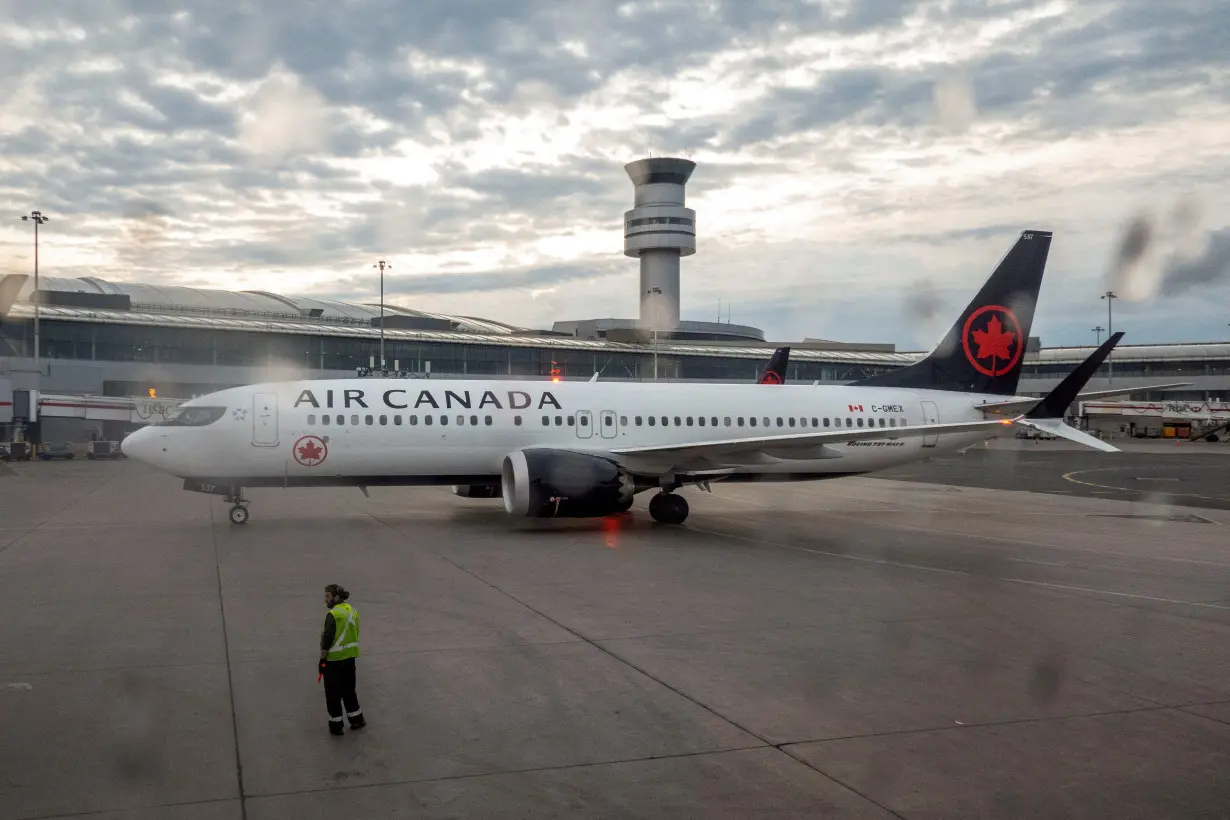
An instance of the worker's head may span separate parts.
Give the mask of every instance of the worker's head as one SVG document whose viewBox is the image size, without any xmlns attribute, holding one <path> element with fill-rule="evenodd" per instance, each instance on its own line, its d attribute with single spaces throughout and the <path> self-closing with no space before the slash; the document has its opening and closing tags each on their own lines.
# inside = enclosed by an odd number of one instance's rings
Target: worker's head
<svg viewBox="0 0 1230 820">
<path fill-rule="evenodd" d="M 326 606 L 331 607 L 348 599 L 350 594 L 347 590 L 337 584 L 331 584 L 325 587 L 325 600 Z"/>
</svg>

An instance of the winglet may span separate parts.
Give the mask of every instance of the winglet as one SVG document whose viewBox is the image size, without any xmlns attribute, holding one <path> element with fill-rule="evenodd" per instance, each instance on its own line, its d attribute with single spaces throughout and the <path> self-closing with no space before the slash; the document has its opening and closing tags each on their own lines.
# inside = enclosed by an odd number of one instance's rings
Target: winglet
<svg viewBox="0 0 1230 820">
<path fill-rule="evenodd" d="M 1109 338 L 1032 409 L 1025 416 L 1030 419 L 1062 419 L 1066 411 L 1114 348 L 1125 333 L 1120 331 Z"/>
<path fill-rule="evenodd" d="M 1027 414 L 1015 420 L 1017 424 L 1045 432 L 1105 452 L 1119 452 L 1117 448 L 1083 431 L 1077 430 L 1063 422 L 1063 415 L 1124 334 L 1120 332 L 1113 335 L 1064 379 Z"/>
</svg>

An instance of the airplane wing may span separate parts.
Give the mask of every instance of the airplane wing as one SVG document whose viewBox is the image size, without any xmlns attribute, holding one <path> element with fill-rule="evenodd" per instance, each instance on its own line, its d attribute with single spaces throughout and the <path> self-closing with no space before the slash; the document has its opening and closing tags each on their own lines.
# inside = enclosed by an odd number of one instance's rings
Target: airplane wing
<svg viewBox="0 0 1230 820">
<path fill-rule="evenodd" d="M 1096 399 L 1113 397 L 1148 391 L 1159 391 L 1189 386 L 1193 383 L 1170 383 L 1164 384 L 1110 389 L 1084 392 L 1077 395 L 1074 401 L 1087 401 Z M 1030 410 L 1043 399 L 1037 398 L 1026 398 L 981 404 L 976 407 L 985 412 L 1000 414 L 1008 414 L 1024 412 Z"/>
<path fill-rule="evenodd" d="M 748 437 L 739 439 L 621 448 L 611 449 L 610 454 L 618 456 L 688 458 L 716 459 L 725 456 L 772 451 L 788 452 L 792 450 L 820 450 L 824 445 L 855 441 L 908 438 L 949 433 L 985 432 L 989 435 L 1004 425 L 1012 424 L 1012 419 L 969 422 L 930 424 L 891 428 L 858 428 L 816 432 Z"/>
</svg>

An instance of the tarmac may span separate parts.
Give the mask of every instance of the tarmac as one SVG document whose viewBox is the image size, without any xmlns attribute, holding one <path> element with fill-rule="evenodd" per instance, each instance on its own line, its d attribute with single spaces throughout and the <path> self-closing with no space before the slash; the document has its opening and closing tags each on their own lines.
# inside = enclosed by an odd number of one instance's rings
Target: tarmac
<svg viewBox="0 0 1230 820">
<path fill-rule="evenodd" d="M 651 523 L 641 495 L 631 515 L 602 520 L 539 522 L 507 517 L 498 500 L 460 499 L 445 489 L 255 490 L 249 524 L 231 525 L 221 500 L 183 492 L 177 481 L 129 461 L 0 464 L 0 584 L 6 592 L 6 651 L 0 655 L 0 819 L 70 817 L 191 820 L 426 817 L 1225 818 L 1230 812 L 1230 473 L 1221 445 L 1114 454 L 1088 482 L 1138 490 L 1131 477 L 1202 475 L 1201 483 L 1110 494 L 1062 477 L 1088 467 L 1088 456 L 1042 442 L 1007 443 L 900 471 L 895 479 L 861 478 L 795 485 L 753 484 L 687 492 L 693 514 L 682 528 Z M 316 670 L 325 583 L 346 585 L 363 624 L 357 689 L 369 726 L 331 738 Z"/>
</svg>

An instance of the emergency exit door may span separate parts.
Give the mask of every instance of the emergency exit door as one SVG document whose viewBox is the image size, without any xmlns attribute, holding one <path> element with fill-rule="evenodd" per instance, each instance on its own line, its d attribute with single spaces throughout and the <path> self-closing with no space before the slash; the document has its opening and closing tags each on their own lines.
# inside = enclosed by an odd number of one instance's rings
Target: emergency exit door
<svg viewBox="0 0 1230 820">
<path fill-rule="evenodd" d="M 585 410 L 577 411 L 576 418 L 576 434 L 578 438 L 589 438 L 593 437 L 592 418 L 591 411 Z"/>
<path fill-rule="evenodd" d="M 615 438 L 617 433 L 617 417 L 614 411 L 607 410 L 600 413 L 600 433 L 602 438 Z"/>
<path fill-rule="evenodd" d="M 930 401 L 921 401 L 923 413 L 923 424 L 930 425 L 939 423 L 938 412 L 936 404 Z M 922 447 L 927 448 L 937 446 L 939 435 L 937 432 L 931 434 L 925 434 L 922 439 Z"/>
<path fill-rule="evenodd" d="M 252 442 L 254 446 L 272 447 L 278 445 L 278 406 L 276 393 L 256 393 L 253 397 L 253 435 Z"/>
</svg>

